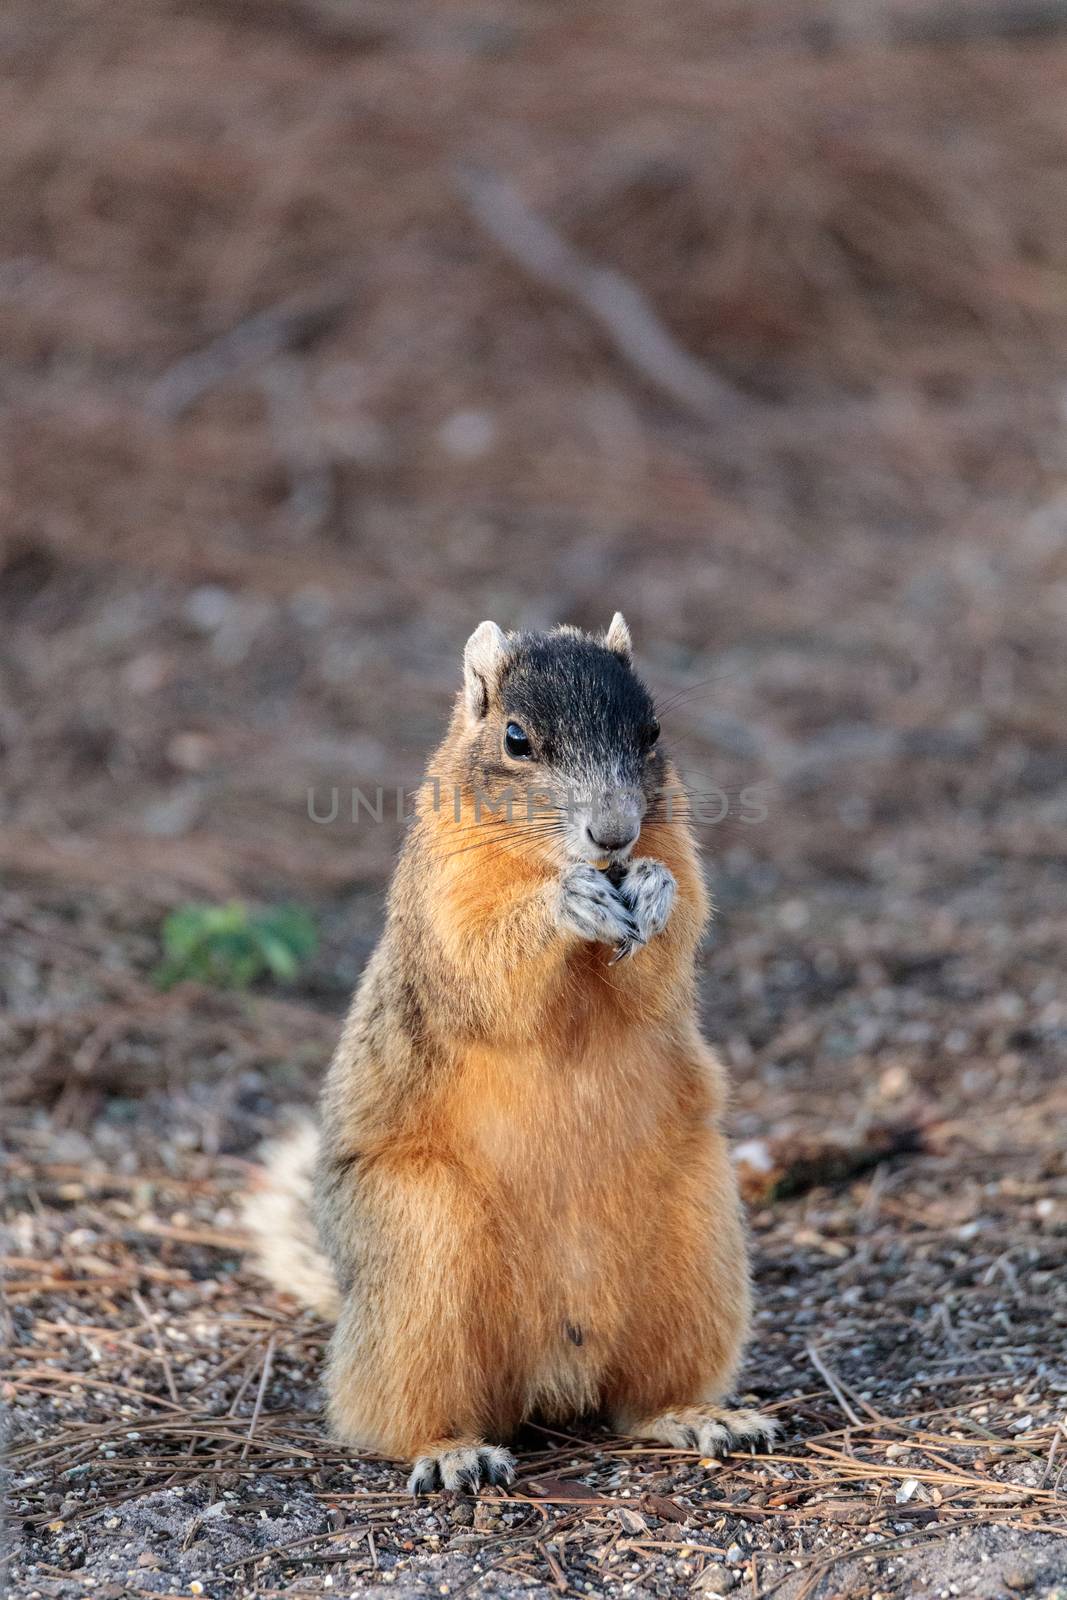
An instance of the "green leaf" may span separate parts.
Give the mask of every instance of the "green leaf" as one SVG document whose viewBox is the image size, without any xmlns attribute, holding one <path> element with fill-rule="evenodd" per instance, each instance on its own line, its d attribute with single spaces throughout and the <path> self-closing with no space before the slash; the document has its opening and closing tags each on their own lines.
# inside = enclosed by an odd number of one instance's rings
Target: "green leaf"
<svg viewBox="0 0 1067 1600">
<path fill-rule="evenodd" d="M 166 917 L 160 934 L 164 958 L 154 973 L 155 982 L 165 988 L 182 981 L 196 981 L 221 987 L 246 988 L 266 974 L 281 982 L 292 982 L 318 946 L 314 921 L 302 907 L 282 906 L 254 911 L 237 901 L 222 905 L 186 905 L 177 908 Z"/>
</svg>

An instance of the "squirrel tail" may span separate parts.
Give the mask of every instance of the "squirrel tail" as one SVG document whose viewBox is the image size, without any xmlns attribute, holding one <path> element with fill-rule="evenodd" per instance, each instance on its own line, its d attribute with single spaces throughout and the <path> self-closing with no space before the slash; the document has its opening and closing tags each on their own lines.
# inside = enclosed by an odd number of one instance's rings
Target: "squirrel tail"
<svg viewBox="0 0 1067 1600">
<path fill-rule="evenodd" d="M 320 1138 L 315 1124 L 306 1116 L 287 1134 L 262 1148 L 263 1167 L 245 1201 L 243 1221 L 253 1240 L 253 1248 L 259 1271 L 277 1288 L 296 1297 L 321 1317 L 332 1320 L 339 1314 L 340 1296 L 334 1273 L 318 1239 L 312 1212 L 312 1178 Z"/>
</svg>

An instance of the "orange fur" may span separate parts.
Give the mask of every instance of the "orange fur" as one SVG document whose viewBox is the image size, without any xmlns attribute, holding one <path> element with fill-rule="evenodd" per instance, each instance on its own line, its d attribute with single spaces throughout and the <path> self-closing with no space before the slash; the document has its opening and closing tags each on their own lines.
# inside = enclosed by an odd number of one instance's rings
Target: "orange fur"
<svg viewBox="0 0 1067 1600">
<path fill-rule="evenodd" d="M 560 1421 L 600 1409 L 620 1428 L 661 1438 L 676 1416 L 729 1417 L 714 1407 L 735 1376 L 750 1314 L 746 1250 L 732 1169 L 719 1124 L 724 1094 L 721 1070 L 700 1035 L 695 1017 L 694 951 L 709 908 L 693 840 L 685 821 L 648 823 L 634 852 L 666 863 L 678 884 L 668 926 L 629 959 L 612 965 L 610 948 L 560 931 L 553 918 L 560 868 L 548 845 L 487 819 L 471 834 L 465 716 L 459 707 L 432 770 L 465 788 L 462 818 L 424 800 L 394 877 L 386 932 L 360 987 L 324 1093 L 319 1219 L 340 1280 L 343 1302 L 331 1346 L 327 1383 L 332 1426 L 352 1444 L 408 1459 L 508 1438 L 523 1419 L 536 1415 Z"/>
</svg>

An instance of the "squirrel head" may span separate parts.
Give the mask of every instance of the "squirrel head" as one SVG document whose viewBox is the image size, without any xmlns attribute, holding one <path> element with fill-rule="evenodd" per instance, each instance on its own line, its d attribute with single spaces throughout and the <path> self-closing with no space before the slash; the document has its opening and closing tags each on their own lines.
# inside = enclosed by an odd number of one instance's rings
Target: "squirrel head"
<svg viewBox="0 0 1067 1600">
<path fill-rule="evenodd" d="M 453 726 L 460 739 L 465 779 L 479 817 L 488 827 L 503 820 L 512 824 L 503 835 L 526 853 L 535 839 L 553 859 L 620 866 L 634 850 L 644 818 L 664 785 L 667 761 L 658 743 L 659 725 L 651 695 L 633 668 L 630 633 L 620 612 L 600 637 L 567 626 L 543 633 L 504 633 L 494 622 L 484 621 L 469 638 L 464 653 L 464 683 Z"/>
</svg>

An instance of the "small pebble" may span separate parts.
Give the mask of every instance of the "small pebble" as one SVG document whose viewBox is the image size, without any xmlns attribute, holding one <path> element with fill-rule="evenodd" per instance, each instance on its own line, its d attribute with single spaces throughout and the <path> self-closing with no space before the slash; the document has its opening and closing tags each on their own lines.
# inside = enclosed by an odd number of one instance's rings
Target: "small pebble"
<svg viewBox="0 0 1067 1600">
<path fill-rule="evenodd" d="M 736 1579 L 728 1567 L 718 1564 L 712 1564 L 705 1568 L 695 1581 L 693 1587 L 705 1594 L 727 1594 L 736 1587 Z"/>
</svg>

